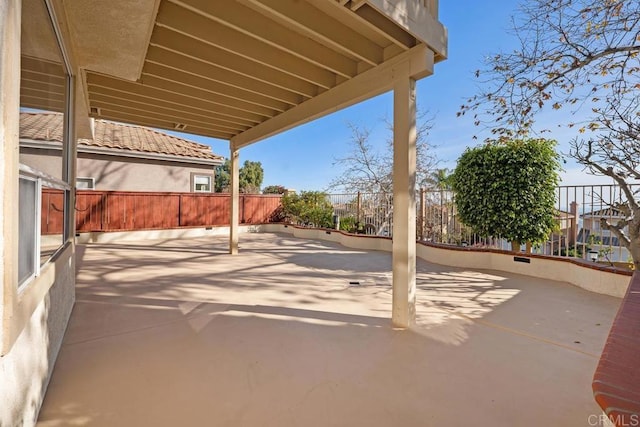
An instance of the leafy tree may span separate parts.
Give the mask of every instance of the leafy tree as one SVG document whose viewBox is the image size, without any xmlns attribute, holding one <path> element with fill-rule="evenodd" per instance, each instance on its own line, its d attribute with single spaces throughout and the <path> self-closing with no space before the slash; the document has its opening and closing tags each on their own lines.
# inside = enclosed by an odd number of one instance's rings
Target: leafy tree
<svg viewBox="0 0 640 427">
<path fill-rule="evenodd" d="M 303 192 L 299 194 L 293 193 L 283 196 L 282 201 L 283 210 L 286 217 L 291 221 L 307 225 L 318 227 L 331 227 L 333 224 L 333 207 L 328 198 L 326 193 L 315 191 Z"/>
<path fill-rule="evenodd" d="M 640 204 L 638 192 L 633 190 L 631 184 L 640 177 L 640 4 L 637 0 L 532 0 L 523 3 L 519 15 L 514 21 L 514 32 L 520 43 L 519 48 L 509 53 L 498 53 L 489 57 L 485 68 L 475 73 L 482 81 L 482 91 L 463 105 L 459 114 L 474 113 L 475 124 L 491 126 L 497 135 L 526 135 L 533 127 L 535 114 L 541 110 L 556 110 L 567 109 L 583 120 L 565 124 L 577 130 L 570 154 L 591 173 L 611 177 L 621 188 L 626 200 L 624 210 L 627 218 L 613 223 L 602 221 L 602 227 L 611 231 L 631 253 L 636 267 L 640 269 Z"/>
<path fill-rule="evenodd" d="M 219 193 L 224 192 L 229 192 L 230 180 L 230 160 L 225 158 L 225 162 L 221 165 L 216 167 L 215 172 L 215 192 Z"/>
<path fill-rule="evenodd" d="M 259 193 L 261 184 L 262 184 L 264 173 L 260 162 L 255 162 L 246 160 L 239 170 L 239 188 L 241 193 Z M 215 192 L 229 192 L 230 186 L 231 163 L 229 159 L 225 159 L 223 165 L 216 167 L 215 178 Z"/>
<path fill-rule="evenodd" d="M 392 137 L 387 138 L 385 147 L 381 150 L 375 147 L 370 140 L 370 130 L 356 125 L 352 123 L 348 123 L 351 133 L 351 149 L 349 153 L 334 160 L 334 164 L 343 167 L 341 175 L 333 179 L 328 188 L 347 192 L 392 193 L 393 157 L 393 141 Z M 419 113 L 417 120 L 417 130 L 416 183 L 418 187 L 428 185 L 429 177 L 435 166 L 436 162 L 432 149 L 427 140 L 428 133 L 432 126 L 432 120 L 426 117 L 426 113 Z M 393 128 L 391 123 L 387 122 L 388 131 L 393 135 Z"/>
<path fill-rule="evenodd" d="M 443 168 L 441 169 L 437 169 L 428 176 L 428 182 L 430 187 L 439 190 L 450 190 L 451 188 L 453 176 L 452 171 L 447 168 Z"/>
<path fill-rule="evenodd" d="M 628 251 L 631 255 L 636 271 L 640 271 L 640 185 L 632 183 L 640 179 L 640 119 L 635 123 L 628 121 L 623 124 L 628 129 L 601 134 L 594 139 L 574 141 L 572 155 L 591 172 L 609 176 L 619 185 L 623 196 L 624 203 L 609 204 L 609 206 L 615 208 L 624 214 L 624 218 L 616 219 L 601 218 L 600 224 L 603 229 L 611 231 Z"/>
<path fill-rule="evenodd" d="M 484 237 L 500 236 L 512 242 L 513 251 L 518 249 L 521 242 L 541 242 L 547 239 L 549 235 L 557 226 L 555 215 L 555 188 L 558 182 L 559 158 L 555 150 L 555 141 L 543 139 L 510 140 L 504 139 L 498 141 L 490 141 L 485 145 L 467 149 L 459 159 L 452 180 L 453 188 L 456 194 L 456 203 L 461 221 L 472 228 L 474 232 Z"/>
<path fill-rule="evenodd" d="M 239 183 L 240 191 L 244 193 L 250 193 L 255 194 L 260 192 L 260 188 L 262 184 L 264 173 L 261 163 L 247 160 L 239 170 Z"/>
<path fill-rule="evenodd" d="M 480 93 L 473 97 L 463 106 L 459 114 L 476 111 L 477 124 L 490 122 L 494 132 L 501 134 L 526 134 L 534 123 L 534 114 L 549 105 L 553 109 L 569 108 L 594 113 L 590 121 L 579 132 L 599 128 L 603 120 L 601 107 L 637 102 L 640 67 L 638 56 L 640 49 L 640 3 L 636 0 L 529 0 L 521 4 L 519 15 L 514 20 L 514 32 L 521 45 L 510 53 L 501 52 L 488 57 L 486 67 L 476 72 L 482 83 Z"/>
<path fill-rule="evenodd" d="M 286 192 L 286 188 L 284 186 L 280 185 L 271 185 L 266 187 L 262 190 L 263 195 L 264 194 L 283 194 Z"/>
</svg>

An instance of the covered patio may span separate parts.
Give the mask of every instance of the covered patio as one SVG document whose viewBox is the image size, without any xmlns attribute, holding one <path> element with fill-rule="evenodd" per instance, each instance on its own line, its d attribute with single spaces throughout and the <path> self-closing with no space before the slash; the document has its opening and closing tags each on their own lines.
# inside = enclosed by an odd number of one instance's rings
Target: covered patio
<svg viewBox="0 0 640 427">
<path fill-rule="evenodd" d="M 40 426 L 185 425 L 283 426 L 348 425 L 386 426 L 395 425 L 587 425 L 602 413 L 591 394 L 591 379 L 620 300 L 586 291 L 567 284 L 504 273 L 446 267 L 417 260 L 416 324 L 403 332 L 391 329 L 392 291 L 392 259 L 390 253 L 348 249 L 335 243 L 298 239 L 281 233 L 244 234 L 241 240 L 242 257 L 228 255 L 228 239 L 217 237 L 78 246 L 77 300 L 38 421 Z"/>
</svg>

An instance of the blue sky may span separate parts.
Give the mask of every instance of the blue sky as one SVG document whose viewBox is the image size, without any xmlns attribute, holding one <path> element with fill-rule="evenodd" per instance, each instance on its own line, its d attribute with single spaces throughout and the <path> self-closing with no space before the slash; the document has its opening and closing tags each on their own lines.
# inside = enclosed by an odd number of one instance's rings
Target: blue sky
<svg viewBox="0 0 640 427">
<path fill-rule="evenodd" d="M 467 0 L 465 1 L 440 1 L 440 20 L 449 30 L 449 59 L 436 65 L 434 75 L 417 82 L 417 97 L 419 108 L 428 110 L 435 118 L 429 138 L 441 167 L 454 168 L 457 159 L 467 146 L 475 146 L 487 136 L 474 126 L 471 117 L 456 118 L 456 113 L 465 99 L 476 93 L 476 82 L 473 77 L 474 71 L 481 67 L 484 57 L 501 50 L 511 50 L 516 40 L 509 34 L 510 18 L 516 11 L 516 2 L 512 0 L 494 0 L 486 2 Z M 323 190 L 341 170 L 332 163 L 349 151 L 350 132 L 348 122 L 371 129 L 371 144 L 383 148 L 388 135 L 383 119 L 392 117 L 392 93 L 388 93 L 249 146 L 240 150 L 240 160 L 261 161 L 265 173 L 263 185 L 281 185 L 298 190 Z M 568 141 L 575 136 L 575 129 L 557 128 L 555 122 L 573 120 L 554 112 L 538 117 L 538 123 L 555 130 L 544 136 L 558 139 L 560 152 L 568 152 Z M 564 185 L 611 183 L 608 179 L 586 174 L 568 157 L 561 177 Z M 215 153 L 228 157 L 229 153 L 228 142 L 184 134 L 186 138 L 211 145 Z M 479 140 L 471 139 L 478 134 Z"/>
</svg>

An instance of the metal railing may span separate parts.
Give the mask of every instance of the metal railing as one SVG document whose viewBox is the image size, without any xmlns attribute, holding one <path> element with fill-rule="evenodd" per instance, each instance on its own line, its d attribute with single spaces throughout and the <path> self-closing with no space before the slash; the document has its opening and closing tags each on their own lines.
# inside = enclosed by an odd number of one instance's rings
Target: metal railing
<svg viewBox="0 0 640 427">
<path fill-rule="evenodd" d="M 582 185 L 580 186 L 561 186 L 556 188 L 556 210 L 557 228 L 546 241 L 530 248 L 531 252 L 540 254 L 582 258 L 615 264 L 629 262 L 630 254 L 615 235 L 602 227 L 601 221 L 615 222 L 624 217 L 619 207 L 626 199 L 618 185 Z M 500 236 L 482 237 L 474 234 L 472 230 L 460 222 L 455 203 L 455 196 L 452 191 L 420 189 L 416 194 L 416 239 L 423 241 L 446 244 L 504 249 L 511 249 L 511 244 Z M 362 193 L 353 194 L 328 194 L 336 214 L 343 220 L 353 218 L 348 222 L 357 224 L 351 231 L 373 235 L 392 236 L 393 199 L 392 194 Z M 630 186 L 637 196 L 640 192 L 640 184 Z M 527 247 L 523 243 L 522 250 Z"/>
</svg>

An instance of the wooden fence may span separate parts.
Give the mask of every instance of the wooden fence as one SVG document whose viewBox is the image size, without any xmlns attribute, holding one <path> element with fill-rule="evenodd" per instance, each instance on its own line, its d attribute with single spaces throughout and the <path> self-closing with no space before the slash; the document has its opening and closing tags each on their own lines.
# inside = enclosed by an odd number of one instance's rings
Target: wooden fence
<svg viewBox="0 0 640 427">
<path fill-rule="evenodd" d="M 183 193 L 100 191 L 87 190 L 76 192 L 76 232 L 98 232 L 180 228 L 181 227 L 200 227 L 229 225 L 230 207 L 230 194 L 194 193 Z M 257 224 L 277 221 L 277 215 L 280 205 L 280 195 L 244 195 L 240 194 L 240 224 Z M 62 209 L 64 196 L 59 190 L 43 189 L 42 206 L 42 234 L 58 234 L 62 232 L 63 216 Z"/>
</svg>

